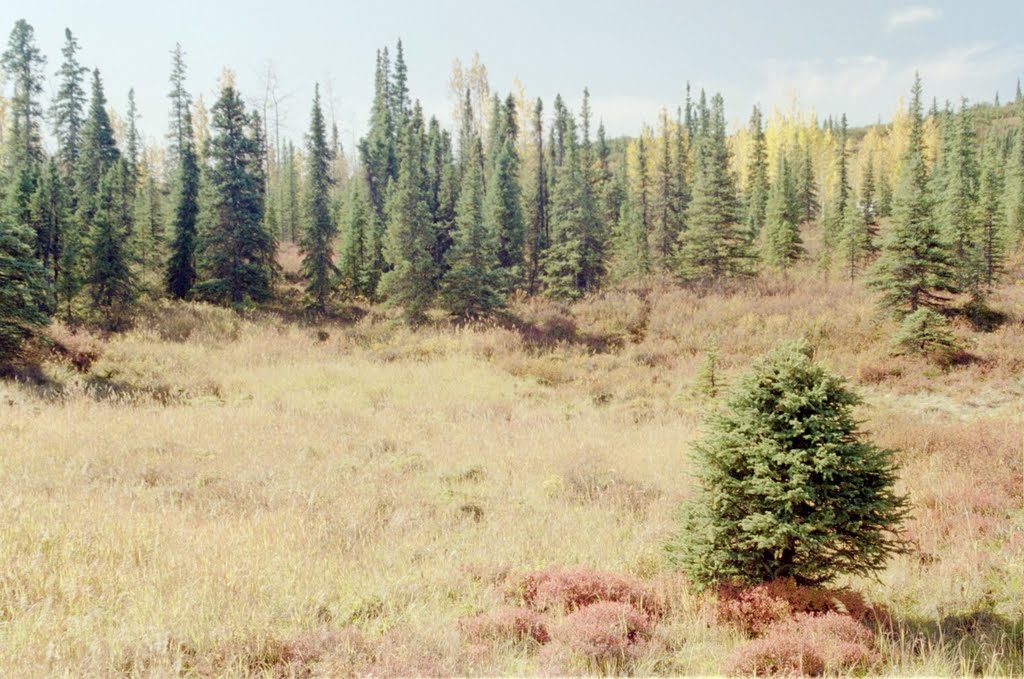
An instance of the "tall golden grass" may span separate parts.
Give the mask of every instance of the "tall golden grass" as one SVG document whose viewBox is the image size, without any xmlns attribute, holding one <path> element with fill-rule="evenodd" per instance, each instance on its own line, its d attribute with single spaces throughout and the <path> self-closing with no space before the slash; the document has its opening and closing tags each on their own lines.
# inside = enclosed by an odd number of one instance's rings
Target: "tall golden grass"
<svg viewBox="0 0 1024 679">
<path fill-rule="evenodd" d="M 538 301 L 516 302 L 514 323 L 407 330 L 378 310 L 354 324 L 301 325 L 267 317 L 242 319 L 227 311 L 202 305 L 164 304 L 151 310 L 134 331 L 105 340 L 52 328 L 64 348 L 89 355 L 85 373 L 63 358 L 46 363 L 44 382 L 0 384 L 0 665 L 7 676 L 298 676 L 350 674 L 507 674 L 596 671 L 583 657 L 560 658 L 556 667 L 526 642 L 477 643 L 461 623 L 504 604 L 495 579 L 540 568 L 582 565 L 635 576 L 671 603 L 649 646 L 628 668 L 637 674 L 720 674 L 742 635 L 716 620 L 712 605 L 692 595 L 663 557 L 663 545 L 676 528 L 675 510 L 692 488 L 688 450 L 712 404 L 693 387 L 707 344 L 715 338 L 726 382 L 780 340 L 806 336 L 825 365 L 848 377 L 865 396 L 864 427 L 879 443 L 899 450 L 903 484 L 915 503 L 911 553 L 894 559 L 878 579 L 845 582 L 890 611 L 896 627 L 877 639 L 884 674 L 1024 674 L 1024 476 L 1024 285 L 999 289 L 992 305 L 1007 312 L 1006 322 L 988 334 L 955 327 L 970 357 L 947 368 L 888 353 L 892 322 L 879 318 L 863 286 L 825 280 L 809 270 L 722 290 L 685 291 L 666 284 L 609 291 L 569 307 Z"/>
</svg>

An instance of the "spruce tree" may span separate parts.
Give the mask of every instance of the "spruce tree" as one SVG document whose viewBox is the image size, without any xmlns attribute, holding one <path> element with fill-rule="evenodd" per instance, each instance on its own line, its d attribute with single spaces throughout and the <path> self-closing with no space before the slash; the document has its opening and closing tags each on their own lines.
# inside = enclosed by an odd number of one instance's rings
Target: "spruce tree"
<svg viewBox="0 0 1024 679">
<path fill-rule="evenodd" d="M 428 201 L 436 237 L 433 253 L 437 283 L 447 270 L 447 254 L 452 245 L 455 225 L 456 202 L 458 195 L 458 169 L 455 163 L 450 132 L 440 129 L 440 124 L 436 118 L 432 117 L 428 126 L 427 145 Z"/>
<path fill-rule="evenodd" d="M 948 159 L 945 164 L 942 203 L 938 212 L 945 234 L 945 238 L 952 246 L 951 252 L 956 286 L 963 290 L 975 290 L 979 282 L 976 262 L 972 260 L 978 244 L 978 196 L 979 172 L 976 154 L 976 142 L 973 117 L 965 99 L 962 99 L 959 114 L 952 118 L 949 144 L 945 151 Z"/>
<path fill-rule="evenodd" d="M 865 163 L 861 181 L 860 200 L 861 210 L 869 230 L 873 235 L 878 223 L 878 203 L 874 165 L 874 154 L 869 152 Z"/>
<path fill-rule="evenodd" d="M 818 197 L 814 169 L 811 154 L 810 144 L 806 143 L 800 147 L 797 155 L 798 163 L 794 179 L 794 188 L 800 208 L 797 216 L 798 222 L 806 222 L 815 219 L 818 213 Z"/>
<path fill-rule="evenodd" d="M 246 113 L 241 97 L 231 81 L 223 85 L 218 101 L 212 109 L 213 120 L 209 151 L 210 165 L 208 170 L 210 194 L 206 226 L 199 243 L 200 281 L 195 287 L 196 294 L 223 303 L 240 304 L 248 300 L 259 302 L 269 299 L 272 293 L 272 268 L 276 244 L 272 235 L 265 230 L 263 220 L 265 189 L 259 143 L 252 130 L 250 115 Z"/>
<path fill-rule="evenodd" d="M 673 255 L 678 236 L 685 228 L 685 220 L 686 210 L 689 200 L 689 143 L 684 122 L 682 116 L 681 109 L 677 109 L 677 116 L 675 128 L 673 135 L 673 161 L 671 210 L 673 214 L 676 231 L 672 243 Z"/>
<path fill-rule="evenodd" d="M 134 88 L 130 88 L 128 93 L 127 128 L 124 141 L 125 151 L 124 155 L 130 175 L 131 183 L 134 189 L 139 179 L 140 147 L 140 139 L 137 125 L 139 116 L 135 100 L 135 93 Z"/>
<path fill-rule="evenodd" d="M 849 200 L 845 208 L 839 240 L 840 251 L 845 271 L 851 282 L 863 267 L 872 250 L 870 234 L 865 213 L 855 205 L 853 200 Z"/>
<path fill-rule="evenodd" d="M 680 234 L 678 257 L 678 272 L 685 281 L 713 281 L 726 277 L 747 274 L 750 270 L 750 254 L 748 246 L 748 235 L 739 222 L 739 210 L 734 182 L 729 167 L 730 154 L 726 139 L 724 106 L 720 93 L 713 96 L 711 112 L 701 111 L 701 128 L 695 155 L 696 164 L 692 189 L 692 196 L 687 215 L 687 230 Z"/>
<path fill-rule="evenodd" d="M 503 304 L 503 274 L 498 268 L 499 260 L 497 256 L 498 243 L 495 232 L 485 224 L 481 163 L 471 162 L 467 164 L 467 172 L 463 179 L 456 211 L 455 242 L 449 254 L 449 269 L 442 280 L 441 293 L 441 302 L 448 311 L 461 318 L 481 318 Z M 478 144 L 475 153 L 482 153 Z"/>
<path fill-rule="evenodd" d="M 882 568 L 890 555 L 904 549 L 900 527 L 908 512 L 908 499 L 896 492 L 897 470 L 892 451 L 877 448 L 859 431 L 852 410 L 862 402 L 844 383 L 812 361 L 810 348 L 803 342 L 781 347 L 759 362 L 736 383 L 722 410 L 712 417 L 710 431 L 696 446 L 698 493 L 684 508 L 682 530 L 669 551 L 697 586 L 733 581 L 756 583 L 789 577 L 804 585 L 819 585 L 843 574 L 867 575 Z"/>
<path fill-rule="evenodd" d="M 142 272 L 147 275 L 146 285 L 147 289 L 162 289 L 165 272 L 164 266 L 166 259 L 165 227 L 166 209 L 163 191 L 154 169 L 148 159 L 144 158 L 139 166 L 139 182 L 136 192 L 134 228 L 136 243 L 136 253 Z M 148 279 L 158 281 L 153 286 Z"/>
<path fill-rule="evenodd" d="M 79 64 L 77 56 L 79 46 L 70 29 L 65 28 L 65 44 L 62 49 L 63 61 L 58 73 L 59 81 L 58 90 L 51 107 L 50 114 L 57 143 L 57 155 L 64 178 L 72 177 L 77 164 L 78 154 L 85 113 L 86 95 L 84 88 L 84 79 L 89 70 Z"/>
<path fill-rule="evenodd" d="M 330 151 L 327 145 L 326 128 L 320 104 L 319 86 L 317 84 L 311 114 L 310 129 L 307 139 L 307 182 L 305 220 L 301 249 L 303 254 L 302 271 L 307 281 L 306 293 L 310 306 L 320 313 L 325 313 L 327 299 L 331 292 L 334 278 L 338 270 L 333 261 L 333 243 L 337 230 L 330 211 L 329 194 L 331 179 L 329 172 Z"/>
<path fill-rule="evenodd" d="M 120 158 L 100 180 L 94 204 L 94 213 L 89 234 L 89 246 L 85 281 L 93 308 L 107 330 L 116 330 L 130 318 L 130 309 L 137 292 L 136 279 L 130 265 L 130 254 L 127 247 L 132 226 L 129 212 L 124 209 L 125 198 L 130 192 L 130 171 L 125 160 Z"/>
<path fill-rule="evenodd" d="M 1005 177 L 1007 192 L 1007 225 L 1008 237 L 1017 245 L 1024 244 L 1024 97 L 1018 97 L 1016 109 L 1018 121 L 1015 131 L 1015 141 L 1012 149 L 1013 157 Z"/>
<path fill-rule="evenodd" d="M 24 342 L 40 332 L 48 319 L 43 310 L 47 300 L 44 273 L 40 264 L 33 255 L 31 243 L 32 235 L 27 227 L 10 222 L 5 216 L 0 215 L 0 364 L 7 363 L 17 355 Z"/>
<path fill-rule="evenodd" d="M 605 248 L 607 237 L 600 215 L 599 198 L 595 190 L 595 154 L 590 134 L 591 124 L 591 114 L 589 90 L 585 88 L 581 113 L 581 141 L 579 149 L 579 165 L 581 192 L 581 218 L 580 231 L 581 249 L 580 254 L 582 267 L 579 279 L 579 285 L 584 292 L 596 290 L 605 272 L 604 263 Z"/>
<path fill-rule="evenodd" d="M 529 294 L 536 294 L 539 285 L 542 254 L 547 244 L 547 192 L 548 184 L 543 143 L 543 103 L 538 98 L 533 109 L 532 124 L 532 147 L 535 152 L 533 158 L 534 168 L 525 184 L 525 189 L 523 194 L 525 230 L 524 246 L 525 288 Z"/>
<path fill-rule="evenodd" d="M 387 216 L 385 211 L 388 186 L 395 179 L 397 171 L 394 119 L 394 102 L 391 96 L 391 79 L 390 64 L 386 50 L 377 53 L 374 88 L 374 97 L 372 103 L 368 133 L 359 143 L 359 152 L 367 180 L 370 203 L 373 209 L 377 228 L 381 229 L 387 221 Z M 378 276 L 383 263 L 382 253 L 374 253 L 374 266 Z"/>
<path fill-rule="evenodd" d="M 390 301 L 401 306 L 406 320 L 409 324 L 419 324 L 425 320 L 425 313 L 434 299 L 436 278 L 433 251 L 436 241 L 428 203 L 423 151 L 424 135 L 422 113 L 417 102 L 403 132 L 399 156 L 399 173 L 387 201 L 387 228 L 384 244 L 384 256 L 390 268 L 381 281 L 382 290 Z"/>
<path fill-rule="evenodd" d="M 197 279 L 196 263 L 197 235 L 197 223 L 199 216 L 200 171 L 191 134 L 192 128 L 190 113 L 186 110 L 182 122 L 184 133 L 182 138 L 183 142 L 178 155 L 178 166 L 175 173 L 172 198 L 171 228 L 173 235 L 165 276 L 165 286 L 168 294 L 181 300 L 189 295 Z"/>
<path fill-rule="evenodd" d="M 847 120 L 845 113 L 841 116 L 836 143 L 836 180 L 831 192 L 831 198 L 822 223 L 822 229 L 826 260 L 835 247 L 843 227 L 843 221 L 848 201 L 852 201 L 848 162 L 848 152 L 847 148 L 848 136 Z"/>
<path fill-rule="evenodd" d="M 662 109 L 659 115 L 659 136 L 655 166 L 655 172 L 653 204 L 654 210 L 651 238 L 651 251 L 653 267 L 664 270 L 669 268 L 677 239 L 680 231 L 675 172 L 676 168 L 673 157 L 673 136 L 666 109 Z"/>
<path fill-rule="evenodd" d="M 180 164 L 180 156 L 184 151 L 186 144 L 192 141 L 191 109 L 191 98 L 185 87 L 185 80 L 187 73 L 187 69 L 184 59 L 184 52 L 180 43 L 176 43 L 175 47 L 172 53 L 172 68 L 170 78 L 171 89 L 168 96 L 171 101 L 171 109 L 168 152 L 171 163 Z"/>
<path fill-rule="evenodd" d="M 949 299 L 941 293 L 951 291 L 955 288 L 947 245 L 942 238 L 940 229 L 934 217 L 928 183 L 928 172 L 924 155 L 923 122 L 921 111 L 921 83 L 919 77 L 915 77 L 910 110 L 911 126 L 909 143 L 902 161 L 899 184 L 893 199 L 893 213 L 890 227 L 882 247 L 881 254 L 872 269 L 871 287 L 880 292 L 879 308 L 901 316 L 922 307 L 939 308 Z"/>
<path fill-rule="evenodd" d="M 1003 270 L 1005 246 L 1006 212 L 1004 205 L 1005 195 L 1005 180 L 1004 163 L 995 134 L 990 133 L 990 138 L 984 147 L 979 193 L 978 215 L 977 219 L 978 229 L 976 248 L 972 256 L 975 266 L 979 268 L 978 281 L 980 290 L 990 291 L 993 284 Z"/>
<path fill-rule="evenodd" d="M 550 243 L 542 259 L 542 270 L 541 279 L 544 285 L 544 294 L 550 298 L 568 300 L 578 298 L 581 294 L 581 276 L 584 265 L 582 254 L 583 240 L 582 227 L 585 221 L 582 176 L 574 121 L 566 115 L 563 121 L 565 129 L 560 133 L 565 154 L 557 168 L 557 176 L 552 189 L 550 203 Z"/>
<path fill-rule="evenodd" d="M 503 278 L 508 286 L 506 292 L 518 284 L 522 276 L 523 252 L 525 232 L 521 208 L 521 200 L 519 178 L 519 159 L 516 147 L 516 131 L 514 125 L 515 107 L 511 98 L 503 107 L 495 97 L 495 117 L 499 122 L 492 123 L 492 159 L 490 172 L 486 182 L 486 196 L 483 203 L 483 224 L 497 245 L 495 255 L 503 272 Z M 460 230 L 462 226 L 457 226 L 456 231 Z"/>
<path fill-rule="evenodd" d="M 802 240 L 797 225 L 791 198 L 793 194 L 791 173 L 784 155 L 780 155 L 775 179 L 770 188 L 766 209 L 762 251 L 765 263 L 778 268 L 788 268 L 803 255 Z"/>
<path fill-rule="evenodd" d="M 89 111 L 82 130 L 76 173 L 76 187 L 79 202 L 78 206 L 83 228 L 88 228 L 94 209 L 93 200 L 98 190 L 100 182 L 121 155 L 116 143 L 112 126 L 106 107 L 106 100 L 99 71 L 94 69 L 93 75 Z"/>
<path fill-rule="evenodd" d="M 13 82 L 13 95 L 10 101 L 10 139 L 7 145 L 9 153 L 9 166 L 37 168 L 43 161 L 44 156 L 41 134 L 42 108 L 39 98 L 42 92 L 43 80 L 42 71 L 47 60 L 35 43 L 34 28 L 21 18 L 15 24 L 9 37 L 7 49 L 0 55 L 0 71 Z"/>
<path fill-rule="evenodd" d="M 634 277 L 643 276 L 650 273 L 649 250 L 641 216 L 632 197 L 627 195 L 620 205 L 620 213 L 613 232 L 611 274 L 613 280 L 620 281 Z"/>
<path fill-rule="evenodd" d="M 35 255 L 41 262 L 45 274 L 48 296 L 52 298 L 55 285 L 60 275 L 60 260 L 65 234 L 69 227 L 70 215 L 67 192 L 56 161 L 51 158 L 46 164 L 31 200 L 30 206 L 31 224 L 35 233 Z"/>
<path fill-rule="evenodd" d="M 745 191 L 745 224 L 752 241 L 758 237 L 765 224 L 767 205 L 769 198 L 769 190 L 766 143 L 760 107 L 755 105 L 749 122 L 749 132 L 751 139 L 751 153 L 747 169 L 747 185 Z"/>
<path fill-rule="evenodd" d="M 345 223 L 343 245 L 339 268 L 339 279 L 342 292 L 348 297 L 370 297 L 373 293 L 371 270 L 373 264 L 370 251 L 374 228 L 366 195 L 365 183 L 356 177 L 350 184 Z"/>
<path fill-rule="evenodd" d="M 893 191 L 892 185 L 887 172 L 883 172 L 879 174 L 878 185 L 878 208 L 877 213 L 879 218 L 886 218 L 891 217 L 892 213 Z"/>
</svg>

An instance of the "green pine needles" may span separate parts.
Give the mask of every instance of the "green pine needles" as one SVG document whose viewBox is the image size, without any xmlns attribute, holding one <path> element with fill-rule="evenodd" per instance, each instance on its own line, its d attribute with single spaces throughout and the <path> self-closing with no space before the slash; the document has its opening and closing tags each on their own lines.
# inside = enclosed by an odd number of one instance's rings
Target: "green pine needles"
<svg viewBox="0 0 1024 679">
<path fill-rule="evenodd" d="M 908 513 L 908 500 L 894 490 L 898 470 L 890 452 L 872 444 L 859 432 L 852 411 L 861 401 L 843 382 L 812 361 L 808 344 L 801 342 L 782 346 L 760 362 L 736 384 L 722 411 L 713 417 L 708 435 L 697 445 L 699 491 L 684 508 L 681 534 L 668 546 L 671 556 L 699 586 L 727 580 L 754 583 L 789 577 L 804 585 L 825 583 L 844 573 L 865 574 L 881 569 L 890 555 L 904 549 L 899 527 Z"/>
</svg>

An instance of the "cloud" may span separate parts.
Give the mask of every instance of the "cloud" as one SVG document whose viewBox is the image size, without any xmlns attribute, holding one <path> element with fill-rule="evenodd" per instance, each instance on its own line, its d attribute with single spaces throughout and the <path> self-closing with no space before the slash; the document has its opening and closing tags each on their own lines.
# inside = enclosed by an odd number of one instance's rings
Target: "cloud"
<svg viewBox="0 0 1024 679">
<path fill-rule="evenodd" d="M 886 19 L 886 29 L 890 32 L 910 25 L 937 20 L 943 16 L 943 10 L 921 5 L 914 5 L 895 10 L 889 13 Z"/>
<path fill-rule="evenodd" d="M 881 117 L 887 120 L 900 97 L 907 98 L 916 70 L 922 76 L 926 103 L 934 96 L 941 103 L 947 99 L 955 103 L 962 94 L 973 102 L 991 99 L 997 89 L 1009 93 L 1024 64 L 1024 44 L 999 44 L 992 42 L 975 42 L 898 60 L 871 54 L 829 59 L 797 60 L 765 59 L 755 64 L 756 81 L 754 93 L 768 111 L 777 106 L 784 110 L 793 93 L 798 93 L 801 101 L 816 108 L 820 115 L 847 113 L 853 125 L 868 124 Z M 738 92 L 740 103 L 748 99 L 750 91 Z"/>
</svg>

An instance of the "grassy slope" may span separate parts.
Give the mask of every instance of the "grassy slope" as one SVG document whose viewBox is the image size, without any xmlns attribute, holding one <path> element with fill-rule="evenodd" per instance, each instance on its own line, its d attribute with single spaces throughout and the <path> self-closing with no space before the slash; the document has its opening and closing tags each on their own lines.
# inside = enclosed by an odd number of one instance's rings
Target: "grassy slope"
<svg viewBox="0 0 1024 679">
<path fill-rule="evenodd" d="M 499 603 L 487 574 L 562 564 L 586 564 L 637 575 L 672 596 L 673 614 L 659 632 L 665 646 L 636 667 L 639 673 L 715 673 L 739 639 L 694 598 L 662 559 L 662 545 L 673 530 L 675 509 L 689 491 L 687 450 L 709 405 L 692 391 L 693 380 L 709 337 L 716 336 L 727 378 L 784 337 L 808 336 L 822 361 L 851 379 L 868 399 L 861 415 L 876 441 L 899 449 L 905 485 L 916 504 L 915 553 L 894 560 L 878 580 L 851 583 L 900 619 L 902 635 L 883 643 L 888 674 L 1024 673 L 1020 622 L 1024 616 L 1024 521 L 1021 468 L 1024 437 L 1024 285 L 1003 287 L 993 302 L 1010 316 L 997 331 L 981 334 L 957 327 L 974 359 L 948 370 L 888 355 L 889 322 L 879 321 L 862 286 L 821 280 L 810 271 L 700 296 L 670 287 L 608 293 L 568 309 L 537 302 L 518 305 L 519 327 L 429 328 L 412 334 L 375 311 L 357 323 L 314 328 L 267 319 L 241 321 L 226 311 L 198 306 L 162 306 L 137 330 L 107 342 L 65 336 L 67 343 L 103 352 L 85 376 L 58 362 L 45 367 L 59 396 L 37 387 L 0 383 L 0 667 L 19 676 L 50 674 L 284 673 L 306 671 L 508 673 L 543 669 L 527 648 L 472 646 L 459 634 L 459 619 Z"/>
</svg>

